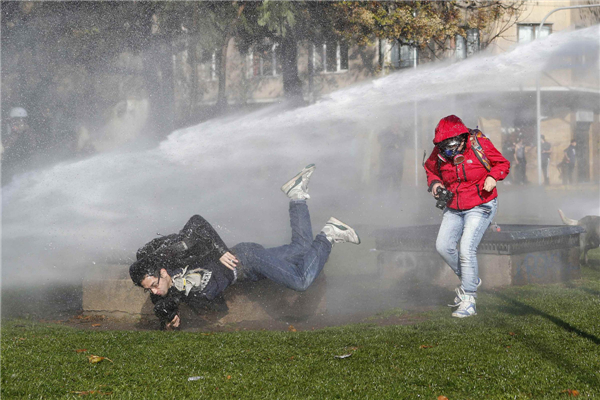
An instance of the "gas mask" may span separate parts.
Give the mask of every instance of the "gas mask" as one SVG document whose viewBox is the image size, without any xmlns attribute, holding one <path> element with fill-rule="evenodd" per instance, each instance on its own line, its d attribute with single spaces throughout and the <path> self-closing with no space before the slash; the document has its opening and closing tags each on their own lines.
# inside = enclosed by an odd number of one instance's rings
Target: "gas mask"
<svg viewBox="0 0 600 400">
<path fill-rule="evenodd" d="M 468 133 L 466 133 L 461 135 L 449 138 L 437 144 L 441 155 L 447 160 L 452 161 L 456 165 L 460 164 L 464 161 L 464 157 L 463 153 L 466 147 L 463 145 L 466 141 Z"/>
</svg>

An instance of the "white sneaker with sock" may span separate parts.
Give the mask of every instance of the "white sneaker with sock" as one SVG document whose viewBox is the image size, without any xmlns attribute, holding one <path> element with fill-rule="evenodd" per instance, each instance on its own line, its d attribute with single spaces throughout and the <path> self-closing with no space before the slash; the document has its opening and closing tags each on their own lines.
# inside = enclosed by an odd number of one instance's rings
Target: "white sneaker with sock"
<svg viewBox="0 0 600 400">
<path fill-rule="evenodd" d="M 301 171 L 297 174 L 291 179 L 282 186 L 281 189 L 291 200 L 305 200 L 311 198 L 308 194 L 308 184 L 310 177 L 316 168 L 315 164 L 309 164 Z"/>
<path fill-rule="evenodd" d="M 457 296 L 454 299 L 453 304 L 448 304 L 449 307 L 458 307 L 461 301 L 457 294 Z M 479 288 L 481 285 L 482 284 L 482 280 L 479 278 L 478 277 L 478 282 L 476 287 Z M 462 286 L 459 285 L 457 288 L 458 289 L 462 287 Z"/>
<path fill-rule="evenodd" d="M 466 294 L 461 288 L 457 288 L 456 291 L 457 296 L 461 299 L 457 309 L 452 313 L 452 317 L 463 318 L 477 315 L 476 308 L 476 300 L 474 296 Z"/>
<path fill-rule="evenodd" d="M 361 243 L 360 239 L 358 235 L 353 228 L 346 224 L 333 217 L 331 217 L 327 222 L 322 231 L 330 242 L 333 244 L 338 243 L 342 243 L 347 242 L 357 244 Z"/>
</svg>

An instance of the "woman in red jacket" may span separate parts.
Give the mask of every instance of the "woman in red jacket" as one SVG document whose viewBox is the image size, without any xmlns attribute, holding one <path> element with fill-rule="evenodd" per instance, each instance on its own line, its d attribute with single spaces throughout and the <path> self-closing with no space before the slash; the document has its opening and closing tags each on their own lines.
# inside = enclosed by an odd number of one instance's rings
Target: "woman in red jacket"
<svg viewBox="0 0 600 400">
<path fill-rule="evenodd" d="M 441 119 L 435 130 L 434 142 L 435 147 L 424 166 L 426 171 L 429 190 L 436 199 L 438 186 L 449 190 L 453 195 L 446 205 L 436 243 L 437 251 L 461 280 L 461 284 L 456 290 L 456 296 L 453 307 L 458 307 L 451 315 L 460 318 L 476 315 L 476 291 L 481 282 L 478 276 L 478 267 L 476 255 L 478 245 L 496 213 L 497 207 L 497 197 L 496 182 L 505 178 L 509 174 L 510 164 L 486 137 L 479 137 L 479 143 L 485 156 L 478 156 L 469 139 L 470 131 L 457 116 L 451 115 Z M 456 249 L 460 239 L 460 252 Z"/>
</svg>

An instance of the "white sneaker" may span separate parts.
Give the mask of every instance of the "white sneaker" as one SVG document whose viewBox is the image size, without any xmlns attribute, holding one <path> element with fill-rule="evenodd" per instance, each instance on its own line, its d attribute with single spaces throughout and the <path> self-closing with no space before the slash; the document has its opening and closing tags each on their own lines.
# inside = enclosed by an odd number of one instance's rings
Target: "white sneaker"
<svg viewBox="0 0 600 400">
<path fill-rule="evenodd" d="M 453 304 L 448 304 L 449 307 L 458 307 L 461 301 L 460 297 L 457 295 L 454 299 Z M 481 286 L 482 282 L 483 281 L 479 278 L 478 277 L 478 282 L 476 287 L 478 288 Z M 454 290 L 457 290 L 462 287 L 460 285 Z"/>
<path fill-rule="evenodd" d="M 295 200 L 303 200 L 311 198 L 308 194 L 308 184 L 310 177 L 316 168 L 315 164 L 309 164 L 300 172 L 282 186 L 281 189 L 290 199 Z"/>
<path fill-rule="evenodd" d="M 461 288 L 457 288 L 456 291 L 457 295 L 461 300 L 459 304 L 458 309 L 452 313 L 452 317 L 463 318 L 477 315 L 476 308 L 476 301 L 475 297 L 471 295 L 467 295 Z"/>
<path fill-rule="evenodd" d="M 333 217 L 331 217 L 327 222 L 322 231 L 330 242 L 333 244 L 338 243 L 342 243 L 347 242 L 356 244 L 360 244 L 361 242 L 360 238 L 353 228 L 346 224 Z"/>
</svg>

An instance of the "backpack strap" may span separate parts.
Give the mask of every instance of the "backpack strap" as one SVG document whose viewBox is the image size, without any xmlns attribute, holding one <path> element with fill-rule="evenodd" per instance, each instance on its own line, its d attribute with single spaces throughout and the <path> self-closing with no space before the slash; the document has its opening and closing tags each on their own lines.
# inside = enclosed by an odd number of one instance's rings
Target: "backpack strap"
<svg viewBox="0 0 600 400">
<path fill-rule="evenodd" d="M 489 140 L 479 129 L 468 130 L 470 134 L 469 137 L 471 144 L 471 146 L 477 158 L 484 167 L 488 172 L 491 170 L 491 164 L 484 151 L 479 141 L 484 139 Z"/>
</svg>

